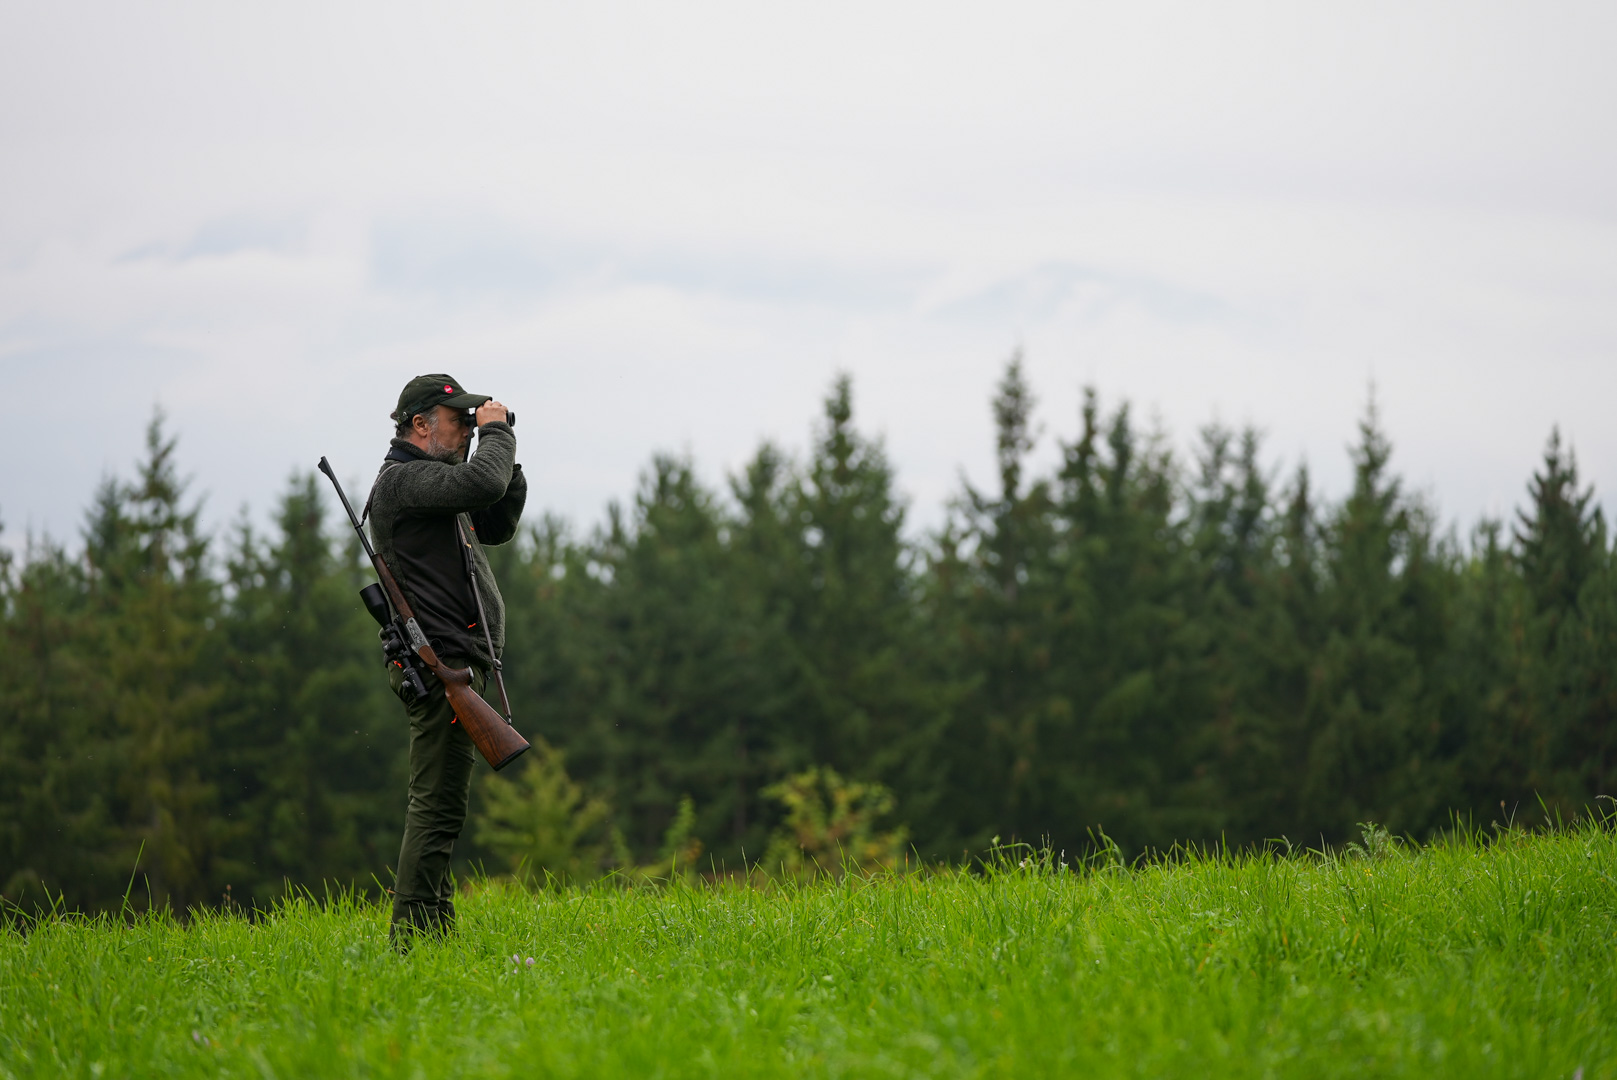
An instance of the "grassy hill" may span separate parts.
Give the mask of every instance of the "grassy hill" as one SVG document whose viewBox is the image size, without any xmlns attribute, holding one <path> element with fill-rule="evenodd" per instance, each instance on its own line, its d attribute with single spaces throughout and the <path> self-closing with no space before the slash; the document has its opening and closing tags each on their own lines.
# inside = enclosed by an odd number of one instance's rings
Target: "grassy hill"
<svg viewBox="0 0 1617 1080">
<path fill-rule="evenodd" d="M 20 921 L 0 937 L 0 1076 L 1028 1076 L 1428 1076 L 1617 1077 L 1617 846 L 1608 822 L 1549 834 L 1460 838 L 1412 851 L 1377 837 L 1343 855 L 1208 855 L 1147 866 L 1068 869 L 1011 857 L 990 873 L 931 872 L 795 886 L 600 886 L 535 894 L 488 882 L 464 893 L 459 937 L 398 956 L 387 947 L 384 909 L 363 899 L 296 900 L 259 919 L 203 913 L 184 925 L 168 916 Z"/>
</svg>

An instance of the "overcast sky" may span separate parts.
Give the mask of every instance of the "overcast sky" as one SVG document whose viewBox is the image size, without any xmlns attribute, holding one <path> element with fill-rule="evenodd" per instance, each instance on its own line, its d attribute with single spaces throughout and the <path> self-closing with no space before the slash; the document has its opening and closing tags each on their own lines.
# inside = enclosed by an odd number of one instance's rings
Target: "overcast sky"
<svg viewBox="0 0 1617 1080">
<path fill-rule="evenodd" d="M 1617 4 L 1583 4 L 825 4 L 97 4 L 0 0 L 0 367 L 23 457 L 0 481 L 0 515 L 14 544 L 27 529 L 73 538 L 98 478 L 130 469 L 154 403 L 167 409 L 211 523 L 267 510 L 290 474 L 329 454 L 342 475 L 368 479 L 385 445 L 397 390 L 414 374 L 443 371 L 519 410 L 519 455 L 535 484 L 530 503 L 592 526 L 658 450 L 688 451 L 714 484 L 769 437 L 800 453 L 834 372 L 854 374 L 857 423 L 885 438 L 918 527 L 937 522 L 963 471 L 988 483 L 993 445 L 988 400 L 1007 355 L 1022 346 L 1041 404 L 1043 460 L 1075 432 L 1082 385 L 1158 419 L 1183 447 L 1207 421 L 1258 424 L 1277 466 L 1306 460 L 1332 495 L 1348 484 L 1346 449 L 1373 379 L 1400 472 L 1460 524 L 1516 506 L 1552 425 L 1560 424 L 1605 499 L 1617 480 Z"/>
</svg>

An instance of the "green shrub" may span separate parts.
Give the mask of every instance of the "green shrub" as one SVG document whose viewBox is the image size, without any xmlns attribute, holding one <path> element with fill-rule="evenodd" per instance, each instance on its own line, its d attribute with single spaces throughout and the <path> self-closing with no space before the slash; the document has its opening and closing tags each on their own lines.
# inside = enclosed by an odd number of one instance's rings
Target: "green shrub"
<svg viewBox="0 0 1617 1080">
<path fill-rule="evenodd" d="M 763 863 L 766 872 L 804 881 L 823 873 L 839 877 L 850 869 L 865 872 L 894 867 L 903 856 L 909 831 L 903 826 L 878 833 L 877 822 L 892 811 L 896 800 L 882 784 L 848 780 L 829 767 L 815 767 L 766 788 L 763 794 L 786 807 L 786 820 L 773 835 Z"/>
<path fill-rule="evenodd" d="M 516 878 L 528 884 L 542 884 L 552 878 L 565 882 L 584 882 L 597 878 L 614 853 L 613 834 L 610 827 L 611 807 L 604 799 L 587 796 L 582 786 L 568 776 L 564 766 L 564 753 L 537 737 L 517 777 L 510 779 L 490 773 L 484 782 L 484 807 L 474 821 L 476 842 L 500 855 Z"/>
</svg>

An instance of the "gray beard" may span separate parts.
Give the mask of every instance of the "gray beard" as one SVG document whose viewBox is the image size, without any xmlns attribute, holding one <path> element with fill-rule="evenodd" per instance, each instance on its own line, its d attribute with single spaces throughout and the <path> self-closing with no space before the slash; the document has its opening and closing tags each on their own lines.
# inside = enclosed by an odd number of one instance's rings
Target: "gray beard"
<svg viewBox="0 0 1617 1080">
<path fill-rule="evenodd" d="M 460 464 L 463 460 L 461 448 L 446 445 L 438 441 L 435 431 L 429 433 L 425 453 L 431 458 L 452 465 Z"/>
</svg>

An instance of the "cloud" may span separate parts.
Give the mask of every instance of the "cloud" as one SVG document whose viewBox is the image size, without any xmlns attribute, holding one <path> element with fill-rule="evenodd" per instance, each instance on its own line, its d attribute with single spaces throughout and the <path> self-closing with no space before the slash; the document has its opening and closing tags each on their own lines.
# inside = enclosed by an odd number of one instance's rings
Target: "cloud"
<svg viewBox="0 0 1617 1080">
<path fill-rule="evenodd" d="M 185 241 L 175 244 L 162 241 L 148 241 L 116 257 L 113 263 L 123 264 L 153 261 L 181 262 L 198 259 L 223 258 L 244 253 L 257 252 L 285 255 L 299 253 L 307 239 L 308 221 L 299 218 L 268 217 L 248 212 L 243 212 L 203 222 Z"/>
<path fill-rule="evenodd" d="M 1152 319 L 1177 326 L 1231 317 L 1235 310 L 1228 300 L 1200 290 L 1180 286 L 1164 279 L 1066 263 L 1045 263 L 1019 275 L 1002 280 L 974 294 L 945 304 L 939 312 L 941 317 L 972 322 L 995 322 L 1005 325 L 1027 326 L 1049 322 L 1075 306 L 1100 316 L 1118 304 L 1140 305 Z"/>
<path fill-rule="evenodd" d="M 913 303 L 927 274 L 918 266 L 873 265 L 858 259 L 833 260 L 787 249 L 739 250 L 721 240 L 712 244 L 614 243 L 606 237 L 576 238 L 538 231 L 523 222 L 475 214 L 455 215 L 429 211 L 390 218 L 377 224 L 371 235 L 370 284 L 375 290 L 407 297 L 431 297 L 448 303 L 492 299 L 545 301 L 561 291 L 663 288 L 680 293 L 794 307 L 803 306 L 844 311 L 891 309 Z"/>
<path fill-rule="evenodd" d="M 514 223 L 482 218 L 438 219 L 426 216 L 388 219 L 377 224 L 371 236 L 370 283 L 376 289 L 405 296 L 426 295 L 444 299 L 493 295 L 538 298 L 590 268 L 589 263 L 555 243 L 548 243 Z"/>
</svg>

